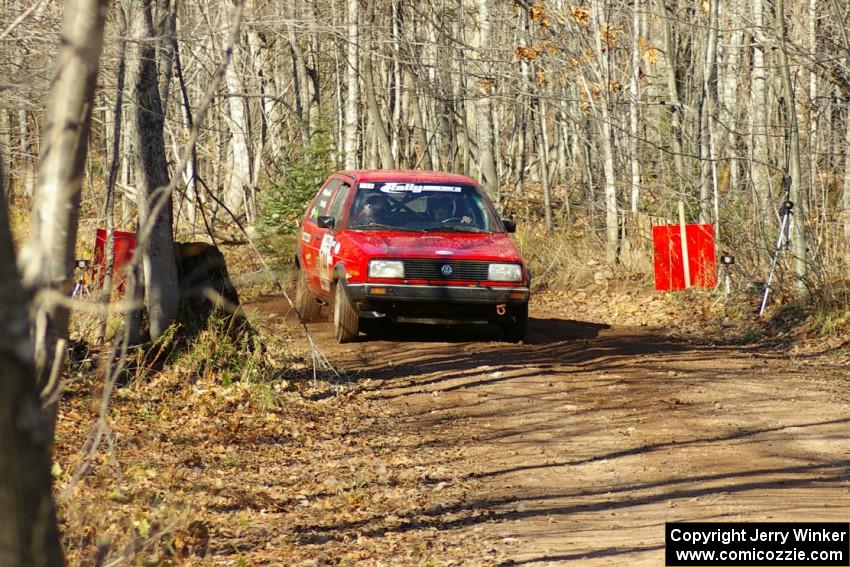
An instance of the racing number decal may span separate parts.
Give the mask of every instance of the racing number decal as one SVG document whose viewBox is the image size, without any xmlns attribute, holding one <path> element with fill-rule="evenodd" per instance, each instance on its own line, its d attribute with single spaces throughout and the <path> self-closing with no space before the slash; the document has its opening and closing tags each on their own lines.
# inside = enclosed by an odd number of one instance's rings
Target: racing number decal
<svg viewBox="0 0 850 567">
<path fill-rule="evenodd" d="M 325 290 L 329 291 L 331 282 L 331 269 L 333 261 L 332 250 L 334 248 L 335 240 L 332 234 L 329 233 L 324 235 L 319 251 L 318 268 L 321 286 Z"/>
</svg>

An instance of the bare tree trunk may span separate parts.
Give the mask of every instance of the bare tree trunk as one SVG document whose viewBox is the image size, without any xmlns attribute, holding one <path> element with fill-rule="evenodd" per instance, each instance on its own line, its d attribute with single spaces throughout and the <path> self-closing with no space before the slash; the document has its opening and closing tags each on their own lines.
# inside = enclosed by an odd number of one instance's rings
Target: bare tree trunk
<svg viewBox="0 0 850 567">
<path fill-rule="evenodd" d="M 298 42 L 298 38 L 295 28 L 299 18 L 296 13 L 297 7 L 295 0 L 286 1 L 288 25 L 287 29 L 294 71 L 296 112 L 301 132 L 302 142 L 305 146 L 309 145 L 311 134 L 310 111 L 311 105 L 310 86 L 308 82 L 308 74 L 303 52 Z"/>
<path fill-rule="evenodd" d="M 427 96 L 421 97 L 419 101 L 422 111 L 424 128 L 422 135 L 428 144 L 430 160 L 433 168 L 438 169 L 450 159 L 450 152 L 446 152 L 445 159 L 443 151 L 444 131 L 450 139 L 456 139 L 450 132 L 454 129 L 455 123 L 441 119 L 437 105 L 437 98 L 435 94 L 453 83 L 447 79 L 447 73 L 438 73 L 438 67 L 443 67 L 438 59 L 439 47 L 437 28 L 433 19 L 427 18 L 425 25 L 425 36 L 427 40 L 422 49 L 422 59 L 424 63 L 422 84 L 427 87 L 421 91 Z M 462 75 L 458 81 L 458 89 L 464 89 L 466 84 Z M 462 12 L 460 17 L 455 24 L 455 29 L 466 19 Z M 463 112 L 467 105 L 453 106 L 456 112 Z M 464 60 L 461 56 L 458 60 L 459 69 L 463 66 Z M 468 136 L 468 131 L 463 133 Z"/>
<path fill-rule="evenodd" d="M 488 60 L 489 55 L 485 51 L 488 47 L 492 32 L 492 28 L 489 10 L 489 0 L 478 0 L 479 31 L 477 38 L 477 53 L 483 77 L 479 81 L 478 116 L 478 156 L 484 189 L 495 199 L 498 193 L 499 181 L 496 169 L 494 150 L 493 149 L 495 140 L 492 123 L 492 108 L 490 98 L 494 87 L 491 66 Z"/>
<path fill-rule="evenodd" d="M 410 106 L 413 117 L 413 137 L 419 154 L 416 160 L 416 165 L 426 170 L 433 169 L 433 163 L 431 157 L 430 149 L 427 138 L 423 114 L 415 80 L 412 73 L 409 68 L 405 68 L 404 73 L 405 83 L 411 96 L 411 101 Z"/>
<path fill-rule="evenodd" d="M 613 147 L 613 138 L 610 113 L 610 93 L 608 87 L 610 83 L 608 53 L 608 47 L 603 48 L 602 38 L 604 7 L 603 0 L 593 0 L 593 27 L 596 52 L 596 57 L 599 63 L 599 82 L 603 87 L 600 104 L 598 104 L 599 114 L 598 119 L 601 137 L 603 168 L 605 181 L 606 241 L 606 262 L 612 265 L 617 263 L 619 248 L 619 219 L 615 175 Z"/>
<path fill-rule="evenodd" d="M 232 154 L 231 170 L 224 197 L 224 203 L 232 212 L 243 211 L 250 222 L 250 213 L 247 206 L 246 195 L 251 184 L 251 162 L 249 146 L 250 142 L 248 117 L 242 79 L 240 73 L 245 62 L 243 51 L 237 47 L 234 51 L 232 63 L 226 70 L 225 80 L 229 98 L 229 123 L 231 135 L 230 147 Z"/>
<path fill-rule="evenodd" d="M 0 186 L 0 289 L 0 332 L 4 338 L 0 345 L 0 459 L 0 566 L 60 567 L 64 563 L 52 494 L 51 461 L 51 427 L 40 405 L 27 318 L 27 299 L 20 282 L 9 224 L 5 186 Z M 0 180 L 4 179 L 4 164 L 0 162 Z"/>
<path fill-rule="evenodd" d="M 305 55 L 305 62 L 307 66 L 308 77 L 308 81 L 311 87 L 308 114 L 308 120 L 309 130 L 312 136 L 319 127 L 321 97 L 319 60 L 320 46 L 318 24 L 320 17 L 318 0 L 310 0 L 311 16 L 309 24 L 309 47 L 308 51 Z"/>
<path fill-rule="evenodd" d="M 819 128 L 818 101 L 818 74 L 813 70 L 809 70 L 808 100 L 808 122 L 809 186 L 810 194 L 814 193 L 817 185 L 818 161 L 818 134 Z M 820 15 L 817 8 L 817 0 L 809 0 L 807 18 L 807 41 L 810 53 L 815 53 L 817 46 L 817 28 Z M 823 205 L 825 211 L 827 205 L 825 201 Z"/>
<path fill-rule="evenodd" d="M 401 0 L 392 0 L 391 9 L 392 71 L 393 105 L 391 135 L 391 152 L 394 162 L 398 164 L 403 162 L 400 150 L 402 121 L 406 108 L 402 105 L 405 98 L 403 87 L 403 80 L 401 52 L 402 8 Z"/>
<path fill-rule="evenodd" d="M 81 186 L 88 144 L 92 104 L 99 66 L 107 0 L 69 0 L 65 8 L 61 46 L 57 59 L 48 107 L 45 133 L 31 220 L 32 230 L 19 258 L 24 286 L 32 293 L 50 289 L 69 296 L 72 289 Z M 70 312 L 67 306 L 45 296 L 36 296 L 34 307 L 35 368 L 39 387 L 47 386 L 54 361 L 61 359 L 57 355 L 58 341 L 67 336 Z"/>
<path fill-rule="evenodd" d="M 671 26 L 666 6 L 666 0 L 656 0 L 659 15 L 662 19 L 663 52 L 665 61 L 664 70 L 668 96 L 670 100 L 671 139 L 674 162 L 674 166 L 679 183 L 687 179 L 685 170 L 682 139 L 682 119 L 683 107 L 679 95 L 679 91 L 676 78 L 676 48 L 672 37 Z"/>
<path fill-rule="evenodd" d="M 540 136 L 538 140 L 538 155 L 542 185 L 545 224 L 547 231 L 551 231 L 553 227 L 551 196 L 548 162 L 549 144 L 546 122 L 546 105 L 542 96 L 538 98 L 538 111 L 537 121 L 539 125 L 540 132 Z"/>
<path fill-rule="evenodd" d="M 277 159 L 281 155 L 282 151 L 281 138 L 283 134 L 282 129 L 282 125 L 283 119 L 281 110 L 282 106 L 274 94 L 274 76 L 278 72 L 275 68 L 277 64 L 272 58 L 266 70 L 266 74 L 263 79 L 263 100 L 262 98 L 263 111 L 268 129 L 267 136 L 267 144 L 270 148 L 270 155 Z M 313 124 L 309 127 L 311 133 L 315 131 L 317 125 Z"/>
<path fill-rule="evenodd" d="M 22 190 L 22 194 L 31 197 L 34 195 L 36 180 L 35 164 L 30 140 L 31 136 L 29 125 L 28 113 L 22 108 L 18 113 L 19 144 L 20 160 L 18 177 L 20 180 L 19 185 Z"/>
<path fill-rule="evenodd" d="M 119 33 L 119 60 L 117 74 L 117 82 L 112 135 L 113 142 L 106 188 L 104 211 L 106 237 L 102 280 L 103 284 L 99 300 L 104 305 L 104 310 L 101 314 L 97 332 L 97 341 L 101 342 L 106 336 L 108 320 L 108 308 L 111 298 L 114 262 L 114 228 L 115 224 L 114 213 L 114 198 L 121 157 L 122 121 L 126 64 L 126 36 L 127 32 L 126 15 L 122 7 L 118 7 L 120 26 Z"/>
<path fill-rule="evenodd" d="M 786 127 L 788 131 L 789 173 L 791 180 L 790 198 L 794 205 L 794 212 L 791 237 L 791 246 L 794 257 L 794 270 L 796 277 L 795 287 L 799 293 L 806 294 L 808 290 L 806 279 L 807 273 L 807 252 L 805 232 L 806 191 L 802 184 L 798 124 L 796 110 L 796 99 L 789 66 L 787 51 L 784 6 L 784 0 L 775 0 L 775 9 L 776 27 L 781 43 L 779 51 L 780 67 L 785 105 Z"/>
<path fill-rule="evenodd" d="M 731 0 L 724 8 L 725 21 L 731 27 L 729 44 L 724 47 L 724 55 L 725 69 L 722 93 L 723 100 L 720 106 L 721 120 L 727 132 L 725 144 L 725 150 L 718 148 L 718 155 L 728 155 L 729 187 L 737 191 L 740 187 L 739 166 L 737 152 L 738 118 L 738 109 L 740 105 L 738 98 L 738 78 L 740 71 L 741 46 L 743 35 L 743 29 L 737 22 L 735 17 L 741 5 L 735 0 Z"/>
<path fill-rule="evenodd" d="M 700 156 L 701 162 L 699 192 L 699 222 L 705 224 L 711 221 L 711 211 L 712 195 L 717 196 L 715 156 L 713 150 L 714 115 L 717 97 L 717 67 L 716 63 L 718 14 L 719 0 L 709 0 L 709 14 L 705 52 L 703 64 L 703 81 L 700 108 Z"/>
<path fill-rule="evenodd" d="M 633 214 L 638 212 L 640 189 L 640 162 L 638 153 L 640 85 L 640 68 L 641 50 L 640 46 L 641 30 L 640 22 L 641 0 L 634 0 L 632 19 L 632 42 L 629 114 L 630 121 L 629 126 L 630 141 L 629 145 L 630 151 L 631 187 L 630 209 Z"/>
<path fill-rule="evenodd" d="M 518 125 L 517 144 L 517 152 L 515 169 L 516 173 L 516 182 L 515 193 L 522 194 L 525 182 L 526 156 L 527 132 L 528 115 L 529 113 L 527 102 L 527 97 L 523 96 L 520 100 L 521 104 L 521 109 L 518 113 L 517 119 L 519 123 Z"/>
<path fill-rule="evenodd" d="M 121 163 L 119 187 L 121 188 L 121 209 L 122 217 L 127 219 L 131 218 L 131 213 L 135 208 L 133 199 L 128 195 L 127 190 L 131 184 L 131 180 L 134 156 L 136 152 L 135 144 L 132 133 L 129 128 L 125 127 L 122 131 L 122 142 L 123 150 L 121 156 Z"/>
<path fill-rule="evenodd" d="M 356 169 L 359 163 L 358 156 L 359 97 L 359 86 L 358 43 L 360 36 L 358 28 L 359 8 L 359 0 L 346 0 L 347 12 L 346 24 L 348 45 L 346 58 L 347 62 L 346 69 L 347 95 L 345 105 L 344 144 L 344 163 L 346 169 Z"/>
<path fill-rule="evenodd" d="M 169 183 L 163 135 L 164 118 L 159 93 L 153 43 L 152 0 L 144 0 L 141 4 L 133 5 L 131 11 L 131 32 L 136 41 L 131 51 L 133 55 L 129 62 L 130 82 L 136 107 L 134 115 L 135 137 L 137 146 L 136 175 L 140 233 L 149 223 L 153 225 L 148 243 L 140 242 L 139 247 L 142 257 L 145 303 L 148 313 L 151 339 L 157 339 L 176 318 L 179 304 L 179 290 L 174 252 L 172 228 L 173 218 L 171 195 L 163 191 Z"/>
<path fill-rule="evenodd" d="M 850 151 L 846 151 L 845 155 L 842 203 L 843 230 L 845 243 L 845 246 L 850 247 Z M 846 140 L 850 141 L 850 107 L 845 114 L 845 136 Z M 848 265 L 850 265 L 850 255 L 848 255 L 847 260 Z"/>
<path fill-rule="evenodd" d="M 249 169 L 250 177 L 246 190 L 246 218 L 250 224 L 255 222 L 258 208 L 257 201 L 258 175 L 261 170 L 266 138 L 266 127 L 263 110 L 263 98 L 264 94 L 263 81 L 266 54 L 259 34 L 254 26 L 249 26 L 246 33 L 248 58 L 246 68 L 249 78 L 246 82 L 250 90 L 250 96 L 246 97 L 245 102 L 248 120 L 249 157 L 251 164 Z M 307 119 L 307 130 L 310 135 L 309 112 L 309 85 L 307 91 L 308 106 L 306 115 Z M 246 9 L 254 10 L 254 0 L 246 0 Z"/>
<path fill-rule="evenodd" d="M 519 68 L 520 72 L 518 77 L 519 103 L 520 107 L 516 118 L 518 122 L 516 163 L 515 167 L 516 183 L 515 190 L 517 194 L 522 194 L 525 182 L 526 152 L 529 107 L 527 94 L 529 90 L 529 77 L 530 67 L 528 62 L 525 58 L 521 58 Z M 520 16 L 521 20 L 520 32 L 522 40 L 531 44 L 533 40 L 529 27 L 529 15 L 527 10 L 523 10 Z"/>
<path fill-rule="evenodd" d="M 850 105 L 847 105 L 847 100 L 845 97 L 844 102 L 847 107 L 845 114 L 845 133 L 842 142 L 845 147 L 844 162 L 844 172 L 841 216 L 843 220 L 843 229 L 845 246 L 850 248 L 850 152 L 846 149 L 850 141 Z M 850 39 L 848 36 L 847 30 L 842 20 L 843 16 L 839 6 L 838 0 L 831 0 L 831 7 L 833 12 L 834 20 L 842 23 L 838 25 L 845 57 L 845 63 L 850 70 Z M 846 259 L 846 267 L 850 268 L 850 255 Z"/>
<path fill-rule="evenodd" d="M 11 174 L 12 169 L 11 152 L 11 145 L 12 141 L 11 134 L 11 122 L 9 112 L 5 109 L 0 109 L 0 172 L 2 172 L 2 176 L 0 176 L 0 186 L 5 187 L 6 192 L 11 194 L 11 183 L 12 179 Z"/>
<path fill-rule="evenodd" d="M 501 140 L 503 139 L 502 132 L 502 126 L 503 114 L 497 106 L 493 104 L 492 121 L 492 129 L 494 133 L 494 137 L 493 152 L 496 170 L 496 174 L 495 178 L 499 180 L 506 179 L 506 165 L 502 153 L 502 147 Z M 501 183 L 498 183 L 495 198 L 497 204 L 501 202 L 502 192 L 502 188 Z"/>
<path fill-rule="evenodd" d="M 762 0 L 753 0 L 752 5 L 755 29 L 753 35 L 752 69 L 750 95 L 750 175 L 752 182 L 754 197 L 754 215 L 757 226 L 762 227 L 769 210 L 770 182 L 768 172 L 768 129 L 766 109 L 766 94 L 767 78 L 765 62 L 764 17 L 764 12 Z"/>
<path fill-rule="evenodd" d="M 176 29 L 176 5 L 170 6 L 171 0 L 161 0 L 162 15 L 157 14 L 157 21 L 160 27 L 155 31 L 158 38 L 158 66 L 161 70 L 160 77 L 160 96 L 163 113 L 167 113 L 170 96 L 175 54 L 174 49 Z"/>
<path fill-rule="evenodd" d="M 197 212 L 200 208 L 203 215 L 203 203 L 198 188 L 198 179 L 199 173 L 197 145 L 192 145 L 192 156 L 184 172 L 174 172 L 183 175 L 186 183 L 186 199 L 193 237 L 195 232 Z M 194 123 L 188 91 L 185 80 L 179 47 L 175 37 L 173 43 L 173 47 L 175 70 L 181 95 L 181 107 L 187 131 L 191 131 Z M 179 151 L 175 150 L 175 159 L 179 159 Z"/>
<path fill-rule="evenodd" d="M 374 12 L 375 7 L 374 3 L 370 3 L 368 19 L 370 23 L 369 29 L 364 32 L 365 41 L 364 52 L 363 78 L 366 97 L 374 135 L 381 163 L 382 168 L 391 169 L 395 167 L 391 145 L 375 92 L 372 62 L 372 36 L 376 27 Z"/>
<path fill-rule="evenodd" d="M 4 339 L 0 354 L 0 453 L 0 544 L 0 565 L 60 566 L 64 564 L 51 492 L 50 455 L 55 408 L 51 406 L 45 416 L 39 405 L 38 392 L 50 383 L 54 361 L 61 360 L 63 339 L 67 336 L 69 311 L 52 298 L 36 293 L 51 290 L 68 293 L 72 282 L 81 184 L 88 143 L 92 104 L 101 51 L 106 8 L 106 0 L 69 0 L 66 4 L 60 45 L 48 105 L 43 154 L 33 203 L 32 232 L 21 253 L 20 263 L 23 283 L 34 297 L 35 345 L 30 342 L 26 296 L 20 285 L 9 228 L 5 190 L 0 198 L 0 304 L 0 322 Z"/>
<path fill-rule="evenodd" d="M 341 47 L 335 46 L 334 51 L 334 76 L 335 98 L 337 110 L 336 115 L 336 126 L 335 147 L 337 152 L 336 161 L 337 167 L 343 167 L 345 163 L 345 157 L 344 153 L 346 129 L 345 128 L 346 108 L 343 98 L 343 65 L 340 52 L 342 51 Z M 337 3 L 332 3 L 333 11 L 332 18 L 333 24 L 337 27 L 341 27 L 343 18 L 335 8 Z"/>
</svg>

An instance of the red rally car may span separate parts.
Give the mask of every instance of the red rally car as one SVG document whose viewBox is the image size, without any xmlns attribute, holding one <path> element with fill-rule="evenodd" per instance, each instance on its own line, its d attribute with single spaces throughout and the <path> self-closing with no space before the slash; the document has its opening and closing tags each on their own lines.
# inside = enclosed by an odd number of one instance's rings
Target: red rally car
<svg viewBox="0 0 850 567">
<path fill-rule="evenodd" d="M 523 341 L 527 329 L 530 276 L 517 248 L 507 233 L 515 232 L 515 222 L 501 219 L 477 182 L 462 175 L 425 171 L 395 170 L 342 171 L 329 176 L 313 200 L 302 221 L 295 260 L 297 274 L 296 306 L 306 321 L 318 317 L 322 303 L 332 305 L 335 336 L 340 343 L 355 340 L 360 331 L 385 322 L 443 323 L 494 322 L 501 326 L 506 340 Z"/>
</svg>

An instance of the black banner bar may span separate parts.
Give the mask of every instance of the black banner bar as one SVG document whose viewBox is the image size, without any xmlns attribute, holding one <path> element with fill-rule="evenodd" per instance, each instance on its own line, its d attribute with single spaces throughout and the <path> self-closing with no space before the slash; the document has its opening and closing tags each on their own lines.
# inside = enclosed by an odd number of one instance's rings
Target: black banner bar
<svg viewBox="0 0 850 567">
<path fill-rule="evenodd" d="M 744 522 L 728 523 L 682 522 L 678 523 L 667 523 L 665 529 L 665 562 L 668 567 L 697 567 L 708 566 L 761 567 L 784 566 L 824 567 L 850 567 L 850 524 L 837 522 L 778 522 L 774 523 Z"/>
</svg>

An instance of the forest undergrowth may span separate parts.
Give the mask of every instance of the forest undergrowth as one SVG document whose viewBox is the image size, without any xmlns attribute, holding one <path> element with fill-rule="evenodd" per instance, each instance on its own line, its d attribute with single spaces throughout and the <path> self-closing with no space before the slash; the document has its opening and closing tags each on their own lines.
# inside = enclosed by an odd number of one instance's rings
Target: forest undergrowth
<svg viewBox="0 0 850 567">
<path fill-rule="evenodd" d="M 82 312 L 75 320 L 76 355 L 69 372 L 57 422 L 54 475 L 65 547 L 70 564 L 93 565 L 144 564 L 276 564 L 284 557 L 287 564 L 345 564 L 359 561 L 429 565 L 462 564 L 465 556 L 498 558 L 501 552 L 494 542 L 458 538 L 433 526 L 428 513 L 462 500 L 474 481 L 436 487 L 430 479 L 445 476 L 426 439 L 413 440 L 398 430 L 404 416 L 361 395 L 371 379 L 320 371 L 314 379 L 313 360 L 299 324 L 284 323 L 279 315 L 252 311 L 251 302 L 279 292 L 279 283 L 262 274 L 262 265 L 241 246 L 223 248 L 253 331 L 250 339 L 234 337 L 225 321 L 212 322 L 188 339 L 177 330 L 134 354 L 109 401 L 105 421 L 97 421 L 104 395 L 98 349 L 91 348 L 93 320 Z M 789 344 L 799 351 L 847 353 L 848 301 L 839 289 L 806 306 L 779 288 L 765 318 L 755 317 L 759 297 L 746 282 L 736 282 L 729 297 L 720 289 L 662 293 L 653 291 L 652 256 L 642 243 L 629 246 L 621 264 L 613 269 L 597 261 L 600 244 L 564 233 L 554 237 L 538 227 L 524 227 L 516 236 L 534 275 L 535 313 L 562 311 L 565 305 L 586 321 L 655 328 L 696 341 Z M 91 445 L 96 435 L 102 439 L 96 448 Z M 287 282 L 285 271 L 274 277 Z"/>
</svg>

